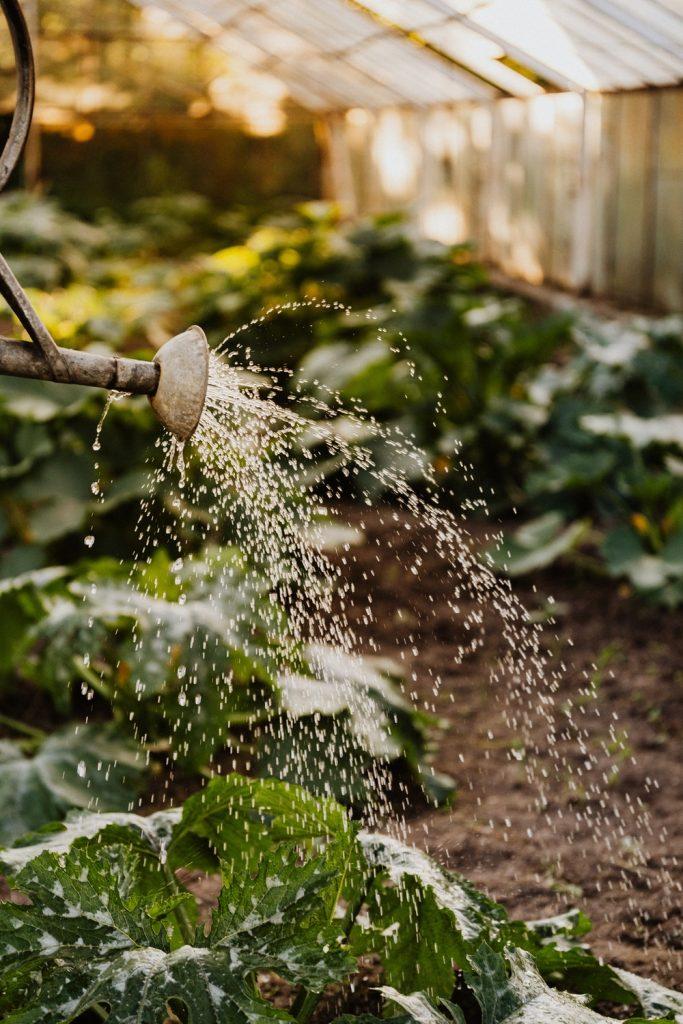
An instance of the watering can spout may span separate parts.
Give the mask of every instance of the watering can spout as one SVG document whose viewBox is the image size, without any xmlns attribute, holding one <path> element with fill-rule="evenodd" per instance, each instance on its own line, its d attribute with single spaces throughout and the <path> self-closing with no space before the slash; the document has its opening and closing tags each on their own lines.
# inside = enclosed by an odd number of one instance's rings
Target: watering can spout
<svg viewBox="0 0 683 1024">
<path fill-rule="evenodd" d="M 195 325 L 166 342 L 157 353 L 154 362 L 159 371 L 158 386 L 150 398 L 151 406 L 162 423 L 181 441 L 185 441 L 195 432 L 203 411 L 207 393 L 209 366 L 209 349 L 206 336 L 201 327 Z"/>
<path fill-rule="evenodd" d="M 125 393 L 147 395 L 155 413 L 166 428 L 183 442 L 195 432 L 203 410 L 208 383 L 209 349 L 205 333 L 200 327 L 194 326 L 165 343 L 151 362 L 55 347 L 55 359 L 51 366 L 40 347 L 34 343 L 0 339 L 0 374 L 64 383 L 81 384 Z"/>
</svg>

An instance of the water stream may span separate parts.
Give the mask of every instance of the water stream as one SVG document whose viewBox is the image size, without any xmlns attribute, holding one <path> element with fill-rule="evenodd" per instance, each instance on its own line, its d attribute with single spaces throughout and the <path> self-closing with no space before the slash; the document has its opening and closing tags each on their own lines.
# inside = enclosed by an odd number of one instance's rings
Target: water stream
<svg viewBox="0 0 683 1024">
<path fill-rule="evenodd" d="M 199 571 L 190 551 L 201 549 L 202 620 L 214 619 L 227 637 L 234 635 L 286 685 L 290 706 L 317 709 L 303 732 L 296 717 L 246 714 L 242 731 L 229 732 L 235 745 L 233 764 L 253 767 L 246 755 L 255 723 L 260 731 L 262 750 L 272 746 L 271 770 L 304 783 L 311 770 L 311 749 L 320 760 L 320 789 L 333 772 L 339 793 L 353 799 L 359 773 L 365 773 L 366 822 L 403 835 L 410 809 L 410 794 L 395 783 L 389 770 L 391 715 L 382 720 L 375 670 L 369 672 L 366 654 L 388 654 L 373 648 L 373 570 L 363 567 L 368 584 L 361 608 L 352 577 L 364 508 L 410 539 L 409 543 L 378 542 L 377 579 L 392 566 L 399 606 L 403 579 L 422 582 L 426 558 L 437 553 L 448 597 L 426 599 L 432 611 L 410 631 L 401 630 L 390 656 L 398 667 L 403 700 L 415 703 L 422 637 L 448 634 L 450 663 L 440 671 L 425 665 L 434 699 L 444 687 L 457 704 L 457 675 L 480 648 L 490 645 L 490 692 L 502 708 L 512 755 L 518 762 L 533 813 L 566 836 L 568 829 L 579 855 L 594 859 L 598 887 L 604 867 L 630 850 L 623 885 L 648 884 L 646 837 L 654 828 L 641 801 L 615 802 L 610 787 L 622 740 L 618 721 L 601 721 L 602 744 L 592 741 L 588 718 L 602 715 L 599 704 L 581 699 L 591 690 L 588 676 L 578 682 L 573 700 L 560 695 L 564 667 L 549 659 L 543 625 L 532 620 L 507 581 L 494 573 L 485 551 L 497 538 L 496 527 L 469 528 L 471 511 L 486 523 L 483 498 L 469 507 L 445 506 L 431 467 L 421 451 L 396 429 L 386 428 L 358 408 L 346 409 L 338 396 L 316 383 L 254 364 L 237 331 L 211 356 L 207 404 L 196 434 L 184 447 L 168 436 L 161 439 L 162 463 L 152 474 L 151 491 L 169 492 L 176 524 L 161 537 L 150 498 L 142 502 L 138 526 L 138 563 L 150 562 L 160 541 L 175 549 L 177 580 Z M 220 707 L 230 708 L 237 683 L 204 640 L 178 667 L 182 708 L 196 708 L 197 728 L 186 713 L 171 725 L 177 750 L 197 743 L 202 707 L 193 687 L 207 663 L 216 663 L 215 683 Z M 344 707 L 353 720 L 364 750 L 375 749 L 380 756 L 370 761 L 340 734 L 330 737 L 328 712 Z M 253 630 L 254 610 L 263 595 L 263 579 L 272 607 L 285 606 L 288 615 L 261 616 L 258 632 Z M 556 794 L 565 786 L 581 795 L 569 827 Z M 508 829 L 516 845 L 536 842 L 534 831 L 509 820 L 494 826 Z M 239 569 L 221 553 L 226 540 L 238 546 L 246 559 Z M 352 491 L 360 511 L 349 524 L 340 512 Z M 154 601 L 184 600 L 156 592 L 147 594 L 147 612 L 154 616 Z M 671 892 L 666 865 L 657 884 Z M 435 701 L 423 699 L 422 711 L 436 711 Z M 547 742 L 538 748 L 539 721 Z M 266 316 L 242 329 L 257 328 Z"/>
</svg>

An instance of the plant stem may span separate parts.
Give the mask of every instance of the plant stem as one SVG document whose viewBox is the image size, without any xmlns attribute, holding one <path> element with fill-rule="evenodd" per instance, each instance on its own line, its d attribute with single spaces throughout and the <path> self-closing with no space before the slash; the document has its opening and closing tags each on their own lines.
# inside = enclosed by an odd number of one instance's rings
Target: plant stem
<svg viewBox="0 0 683 1024">
<path fill-rule="evenodd" d="M 305 994 L 301 1002 L 300 1008 L 296 1010 L 296 1002 L 293 1008 L 297 1021 L 301 1024 L 306 1024 L 313 1012 L 320 998 L 320 994 L 304 990 Z"/>
<path fill-rule="evenodd" d="M 47 735 L 44 730 L 30 726 L 18 720 L 0 713 L 0 724 L 5 726 L 13 731 L 17 732 L 37 741 L 43 741 Z"/>
<path fill-rule="evenodd" d="M 194 933 L 192 925 L 184 906 L 180 905 L 175 908 L 173 912 L 184 940 L 187 945 L 193 945 L 194 941 Z M 182 891 L 172 871 L 166 863 L 163 863 L 162 868 L 165 877 L 174 894 L 178 894 Z"/>
<path fill-rule="evenodd" d="M 79 656 L 74 656 L 72 660 L 74 667 L 84 681 L 94 690 L 100 694 L 108 703 L 112 704 L 112 691 L 97 674 L 92 671 Z"/>
<path fill-rule="evenodd" d="M 302 988 L 292 1007 L 292 1014 L 300 1024 L 306 1024 L 316 1007 L 321 994 L 312 992 Z M 367 899 L 378 872 L 373 870 L 367 877 L 362 890 L 357 896 L 356 900 L 347 911 L 343 933 L 347 940 L 354 923 L 363 905 Z M 337 896 L 330 915 L 332 921 L 336 906 L 341 896 L 349 868 L 349 862 L 347 861 L 338 887 Z"/>
</svg>

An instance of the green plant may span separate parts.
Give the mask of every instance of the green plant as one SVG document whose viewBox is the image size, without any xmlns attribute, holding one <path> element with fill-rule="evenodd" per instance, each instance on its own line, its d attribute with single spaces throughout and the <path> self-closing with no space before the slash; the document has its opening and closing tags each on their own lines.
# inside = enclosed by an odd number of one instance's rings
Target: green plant
<svg viewBox="0 0 683 1024">
<path fill-rule="evenodd" d="M 136 567 L 110 560 L 88 561 L 72 568 L 40 569 L 0 583 L 0 637 L 4 640 L 0 671 L 0 710 L 10 707 L 29 683 L 49 704 L 53 720 L 94 715 L 114 720 L 119 736 L 136 740 L 189 773 L 205 772 L 225 753 L 254 748 L 255 767 L 261 772 L 290 779 L 351 803 L 364 804 L 372 793 L 365 788 L 381 767 L 407 768 L 429 799 L 440 804 L 452 796 L 453 781 L 432 771 L 433 737 L 440 723 L 416 709 L 401 695 L 402 673 L 396 666 L 379 659 L 352 657 L 322 645 L 308 648 L 293 641 L 286 609 L 274 599 L 266 580 L 236 548 L 207 547 L 180 564 L 160 549 L 148 563 Z M 329 764 L 331 753 L 348 768 L 320 776 L 314 747 L 303 737 L 320 736 Z M 36 826 L 70 805 L 54 805 L 42 816 L 39 802 L 28 825 Z"/>
<path fill-rule="evenodd" d="M 169 1018 L 199 1024 L 210 1021 L 309 1020 L 328 984 L 349 979 L 360 951 L 379 950 L 386 983 L 380 990 L 387 1007 L 397 1006 L 415 1021 L 471 1021 L 467 992 L 479 1003 L 484 1024 L 554 1020 L 580 1024 L 607 1020 L 562 991 L 563 974 L 579 961 L 587 970 L 589 998 L 613 998 L 661 1015 L 680 1010 L 679 995 L 602 965 L 566 937 L 584 934 L 589 924 L 581 915 L 532 925 L 508 921 L 503 909 L 453 874 L 398 841 L 361 832 L 338 805 L 274 780 L 249 780 L 233 775 L 215 779 L 181 808 L 148 816 L 81 814 L 0 853 L 13 885 L 29 902 L 0 902 L 0 1009 L 7 1024 L 41 1021 L 64 1024 L 93 1009 L 106 1020 L 150 1024 Z M 218 873 L 221 888 L 210 924 L 200 918 L 197 901 L 186 885 L 189 869 Z M 266 974 L 289 982 L 289 1011 L 268 1002 L 260 990 Z M 427 971 L 411 991 L 395 988 L 397 978 L 411 987 L 416 967 L 406 965 L 404 942 L 410 943 L 419 966 L 438 953 L 439 972 Z M 455 964 L 464 970 L 457 986 Z M 553 990 L 542 978 L 553 977 Z"/>
<path fill-rule="evenodd" d="M 96 808 L 100 810 L 128 810 L 132 806 L 144 769 L 144 754 L 136 744 L 111 727 L 92 725 L 70 725 L 48 736 L 38 729 L 9 720 L 12 728 L 24 734 L 24 739 L 15 741 L 0 740 L 0 799 L 4 808 L 0 826 L 0 842 L 9 842 L 21 835 L 59 818 L 72 808 Z"/>
<path fill-rule="evenodd" d="M 683 529 L 680 406 L 681 321 L 677 318 L 607 322 L 540 316 L 537 310 L 489 288 L 484 270 L 466 247 L 447 248 L 415 239 L 399 218 L 386 216 L 363 224 L 342 225 L 333 207 L 312 203 L 269 217 L 221 212 L 194 196 L 139 202 L 126 218 L 100 215 L 96 224 L 83 224 L 48 201 L 12 194 L 3 197 L 4 233 L 0 241 L 34 286 L 31 295 L 56 338 L 68 345 L 102 344 L 133 354 L 149 354 L 154 346 L 192 321 L 204 324 L 214 344 L 238 325 L 256 321 L 236 339 L 266 366 L 296 369 L 292 387 L 305 400 L 328 401 L 333 388 L 345 402 L 414 437 L 445 489 L 459 499 L 486 496 L 496 512 L 506 516 L 514 507 L 529 521 L 554 513 L 563 542 L 533 544 L 516 570 L 550 564 L 552 551 L 623 580 L 650 598 L 673 606 L 681 600 L 680 539 Z M 121 530 L 107 529 L 115 514 L 128 513 L 145 480 L 141 471 L 155 428 L 142 403 L 123 403 L 112 411 L 107 428 L 110 440 L 98 458 L 108 502 L 96 503 L 88 492 L 87 452 L 99 407 L 95 398 L 24 382 L 6 382 L 2 387 L 0 470 L 0 572 L 7 574 L 73 557 L 75 539 L 93 509 L 100 521 L 101 552 L 116 555 Z M 396 456 L 390 445 L 367 437 L 379 468 Z M 55 484 L 66 473 L 72 481 L 70 502 L 56 509 Z M 285 304 L 278 317 L 263 316 L 268 306 Z M 460 461 L 473 466 L 474 473 L 460 471 Z M 591 525 L 581 538 L 578 523 Z"/>
</svg>

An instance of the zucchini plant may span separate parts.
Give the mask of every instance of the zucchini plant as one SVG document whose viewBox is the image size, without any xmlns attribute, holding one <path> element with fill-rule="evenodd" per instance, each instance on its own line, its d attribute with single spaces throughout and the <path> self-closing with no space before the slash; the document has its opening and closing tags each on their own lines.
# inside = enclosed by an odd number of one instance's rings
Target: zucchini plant
<svg viewBox="0 0 683 1024">
<path fill-rule="evenodd" d="M 601 964 L 578 941 L 590 925 L 581 913 L 529 924 L 509 920 L 503 908 L 422 853 L 389 836 L 365 833 L 337 803 L 276 780 L 251 780 L 234 774 L 215 778 L 181 807 L 148 815 L 75 813 L 65 822 L 29 835 L 0 854 L 16 898 L 0 902 L 0 1010 L 4 1024 L 66 1024 L 92 1013 L 115 1024 L 176 1024 L 249 1024 L 270 1020 L 307 1022 L 315 1013 L 324 1020 L 323 994 L 330 985 L 340 986 L 348 1002 L 358 957 L 372 950 L 380 955 L 384 982 L 374 994 L 377 1012 L 422 1024 L 481 1020 L 485 1024 L 596 1024 L 609 1020 L 585 1005 L 599 1000 L 634 1006 L 651 1020 L 671 1020 L 683 1007 L 680 995 Z M 215 875 L 221 888 L 208 922 L 195 895 L 198 873 Z M 267 998 L 278 978 L 284 998 Z"/>
<path fill-rule="evenodd" d="M 377 772 L 406 771 L 431 803 L 445 803 L 453 793 L 453 781 L 430 766 L 440 721 L 418 709 L 402 693 L 402 669 L 387 660 L 353 656 L 327 646 L 292 643 L 286 609 L 273 597 L 265 577 L 235 548 L 204 548 L 181 565 L 161 550 L 146 565 L 134 567 L 109 560 L 90 561 L 72 568 L 48 567 L 0 582 L 0 725 L 22 738 L 3 742 L 0 751 L 0 793 L 5 793 L 13 811 L 0 824 L 0 839 L 8 840 L 75 807 L 124 810 L 143 786 L 145 761 L 160 770 L 164 758 L 188 776 L 204 774 L 226 756 L 242 755 L 258 773 L 281 777 L 359 806 L 369 802 Z M 11 713 L 18 697 L 28 686 L 47 703 L 51 725 L 77 720 L 52 735 L 16 721 Z M 90 770 L 93 757 L 84 749 L 92 732 L 103 761 L 117 762 L 108 774 L 109 788 Z M 314 740 L 325 748 L 331 770 L 321 775 Z M 27 788 L 13 786 L 18 777 L 35 780 L 30 798 Z M 93 716 L 99 725 L 84 727 L 76 722 Z M 346 764 L 345 774 L 333 768 L 342 761 Z"/>
</svg>

